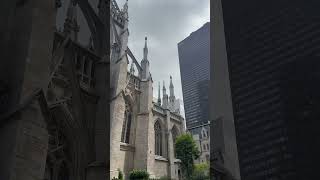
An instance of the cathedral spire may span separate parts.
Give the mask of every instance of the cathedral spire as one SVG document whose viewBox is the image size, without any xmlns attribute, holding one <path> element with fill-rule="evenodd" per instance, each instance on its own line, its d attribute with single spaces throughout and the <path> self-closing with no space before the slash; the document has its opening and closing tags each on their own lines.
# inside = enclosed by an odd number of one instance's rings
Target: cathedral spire
<svg viewBox="0 0 320 180">
<path fill-rule="evenodd" d="M 143 70 L 142 75 L 142 79 L 146 79 L 146 80 L 150 79 L 149 64 L 148 58 L 147 57 L 148 53 L 147 42 L 147 37 L 145 37 L 145 45 L 143 49 L 144 54 L 143 58 L 141 62 L 141 66 Z"/>
<path fill-rule="evenodd" d="M 144 58 L 142 59 L 147 60 L 148 51 L 147 42 L 147 37 L 145 37 L 145 45 L 143 50 L 144 52 Z"/>
<path fill-rule="evenodd" d="M 172 76 L 170 76 L 170 87 L 169 85 L 170 93 L 170 97 L 174 97 L 174 87 L 172 81 Z"/>
<path fill-rule="evenodd" d="M 79 27 L 77 21 L 77 8 L 76 6 L 77 4 L 75 0 L 70 0 L 67 12 L 67 16 L 65 20 L 64 27 L 64 32 L 66 35 L 70 35 L 70 38 L 75 41 L 77 41 L 77 35 L 79 31 Z"/>
<path fill-rule="evenodd" d="M 160 90 L 160 81 L 158 84 L 158 104 L 161 105 L 161 101 Z"/>
<path fill-rule="evenodd" d="M 174 87 L 172 81 L 172 76 L 170 76 L 170 85 L 169 87 L 170 91 L 169 104 L 169 108 L 173 113 L 175 110 L 175 102 L 176 100 L 174 94 Z"/>
<path fill-rule="evenodd" d="M 168 108 L 168 95 L 166 94 L 165 81 L 163 81 L 163 94 L 162 107 L 166 109 Z"/>
<path fill-rule="evenodd" d="M 163 96 L 166 95 L 165 80 L 164 82 L 163 80 Z"/>
</svg>

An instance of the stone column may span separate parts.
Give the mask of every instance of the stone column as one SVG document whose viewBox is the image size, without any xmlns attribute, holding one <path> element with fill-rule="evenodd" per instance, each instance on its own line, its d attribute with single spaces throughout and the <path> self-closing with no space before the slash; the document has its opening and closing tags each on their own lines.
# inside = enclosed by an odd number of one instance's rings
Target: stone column
<svg viewBox="0 0 320 180">
<path fill-rule="evenodd" d="M 108 173 L 110 166 L 110 161 L 109 157 L 110 151 L 109 143 L 110 137 L 110 124 L 109 119 L 110 115 L 109 92 L 110 73 L 109 68 L 109 61 L 106 55 L 100 63 L 95 64 L 93 71 L 95 72 L 95 78 L 96 84 L 95 88 L 97 95 L 99 98 L 97 104 L 95 113 L 94 126 L 94 143 L 95 147 L 94 150 L 95 156 L 94 161 L 89 164 L 87 171 L 87 180 L 103 180 L 107 179 L 109 175 Z"/>
<path fill-rule="evenodd" d="M 168 176 L 172 178 L 176 177 L 175 176 L 175 169 L 174 160 L 175 162 L 174 151 L 173 139 L 172 132 L 172 125 L 170 119 L 170 110 L 168 109 L 165 110 L 166 116 L 166 129 L 168 133 L 168 140 L 167 138 L 168 146 L 168 155 L 167 157 L 169 161 L 169 172 Z"/>
<path fill-rule="evenodd" d="M 127 61 L 125 57 L 121 61 L 117 62 L 119 63 L 113 65 L 115 66 L 110 68 L 114 68 L 114 74 L 113 78 L 117 80 L 113 81 L 117 84 L 112 84 L 113 90 L 114 92 L 111 100 L 110 109 L 110 165 L 110 178 L 114 177 L 118 175 L 119 162 L 121 158 L 118 152 L 120 151 L 120 146 L 122 126 L 124 121 L 125 104 L 123 91 L 125 89 L 127 77 Z"/>
<path fill-rule="evenodd" d="M 117 48 L 113 48 L 111 53 L 112 53 L 110 64 L 110 71 L 111 77 L 109 74 L 110 82 L 110 96 L 111 100 L 110 107 L 110 178 L 114 177 L 118 175 L 118 170 L 119 166 L 118 163 L 122 157 L 119 157 L 120 146 L 122 126 L 123 125 L 125 108 L 125 103 L 123 95 L 123 91 L 125 90 L 127 82 L 127 60 L 126 55 L 128 39 L 129 34 L 128 31 L 128 22 L 126 21 L 123 29 L 120 28 L 118 31 L 118 35 L 120 35 L 120 40 L 121 42 L 117 44 L 121 50 L 117 51 Z M 115 36 L 115 31 L 112 35 Z"/>
<path fill-rule="evenodd" d="M 154 155 L 155 151 L 154 146 L 155 141 L 154 136 L 155 138 L 154 131 L 154 123 L 152 111 L 152 100 L 153 96 L 152 91 L 152 81 L 150 80 L 142 81 L 140 85 L 141 89 L 140 102 L 140 111 L 137 118 L 136 134 L 135 147 L 135 154 L 134 169 L 144 169 L 149 172 L 152 177 L 153 174 L 153 169 L 155 159 Z"/>
</svg>

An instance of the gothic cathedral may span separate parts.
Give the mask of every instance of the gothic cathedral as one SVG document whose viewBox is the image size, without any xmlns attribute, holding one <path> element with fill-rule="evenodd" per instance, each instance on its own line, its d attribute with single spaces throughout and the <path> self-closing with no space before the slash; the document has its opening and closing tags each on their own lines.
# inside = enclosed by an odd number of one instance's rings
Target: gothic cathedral
<svg viewBox="0 0 320 180">
<path fill-rule="evenodd" d="M 153 82 L 150 70 L 150 63 L 148 55 L 147 36 L 145 39 L 145 44 L 143 50 L 143 57 L 140 63 L 137 60 L 128 46 L 128 38 L 129 34 L 128 25 L 128 2 L 126 2 L 122 9 L 119 8 L 115 0 L 112 0 L 111 9 L 111 21 L 110 40 L 111 54 L 110 54 L 112 102 L 111 103 L 111 128 L 110 171 L 111 177 L 117 177 L 119 169 L 127 176 L 132 169 L 143 169 L 148 171 L 152 177 L 159 178 L 165 176 L 175 179 L 180 179 L 179 159 L 175 159 L 174 146 L 175 140 L 178 135 L 185 131 L 183 118 L 179 113 L 175 104 L 174 88 L 171 75 L 169 89 L 170 95 L 167 94 L 165 85 L 163 82 L 163 98 L 160 97 L 160 83 L 158 87 L 158 98 L 155 103 L 153 100 Z M 130 68 L 127 66 L 131 63 Z"/>
</svg>

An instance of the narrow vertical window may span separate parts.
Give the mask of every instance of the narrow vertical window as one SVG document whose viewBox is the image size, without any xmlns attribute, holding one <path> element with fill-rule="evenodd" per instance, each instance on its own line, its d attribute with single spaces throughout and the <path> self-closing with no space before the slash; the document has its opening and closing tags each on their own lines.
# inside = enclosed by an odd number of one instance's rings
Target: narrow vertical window
<svg viewBox="0 0 320 180">
<path fill-rule="evenodd" d="M 130 137 L 130 133 L 132 117 L 132 112 L 131 112 L 129 107 L 126 103 L 126 108 L 124 116 L 124 120 L 122 129 L 121 142 L 127 143 L 129 144 Z"/>
<path fill-rule="evenodd" d="M 162 156 L 162 132 L 161 127 L 159 121 L 156 121 L 155 126 L 154 124 L 155 136 L 155 154 L 161 156 Z"/>
<path fill-rule="evenodd" d="M 178 136 L 178 132 L 176 127 L 175 125 L 172 129 L 172 133 L 171 131 L 172 135 L 173 142 L 174 152 L 174 157 L 176 158 L 175 144 L 177 136 Z"/>
</svg>

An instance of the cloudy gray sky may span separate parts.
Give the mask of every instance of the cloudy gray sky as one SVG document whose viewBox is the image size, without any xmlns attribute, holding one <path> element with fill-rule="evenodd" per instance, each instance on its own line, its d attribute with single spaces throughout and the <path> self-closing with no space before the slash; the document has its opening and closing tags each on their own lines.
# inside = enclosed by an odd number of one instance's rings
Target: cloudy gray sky
<svg viewBox="0 0 320 180">
<path fill-rule="evenodd" d="M 168 91 L 169 80 L 169 76 L 172 75 L 175 88 L 175 94 L 177 98 L 182 98 L 181 80 L 180 75 L 177 44 L 185 38 L 192 32 L 200 28 L 204 24 L 210 21 L 210 0 L 129 0 L 129 30 L 130 34 L 129 39 L 129 46 L 133 52 L 137 59 L 141 60 L 143 55 L 144 37 L 148 37 L 149 58 L 152 76 L 154 81 L 154 96 L 157 97 L 158 87 L 158 82 L 161 81 L 161 88 L 163 80 L 166 82 L 167 89 Z M 119 6 L 121 9 L 126 0 L 117 0 Z"/>
<path fill-rule="evenodd" d="M 198 29 L 205 23 L 210 21 L 210 0 L 129 0 L 129 46 L 138 61 L 142 60 L 143 55 L 144 37 L 148 37 L 149 58 L 151 71 L 154 83 L 154 97 L 157 97 L 158 87 L 158 82 L 161 82 L 161 89 L 162 87 L 162 82 L 165 81 L 168 92 L 169 78 L 172 75 L 175 88 L 175 93 L 176 97 L 181 99 L 183 98 L 182 93 L 177 44 L 185 38 L 192 32 Z M 79 39 L 84 45 L 88 38 L 88 26 L 87 28 L 82 19 L 85 19 L 79 8 L 78 13 L 78 19 L 80 26 Z M 63 6 L 58 10 L 57 19 L 58 19 L 57 24 L 58 28 L 62 28 L 69 0 L 65 0 Z M 116 0 L 121 10 L 126 0 Z M 90 0 L 90 2 L 96 10 L 98 0 Z"/>
</svg>

